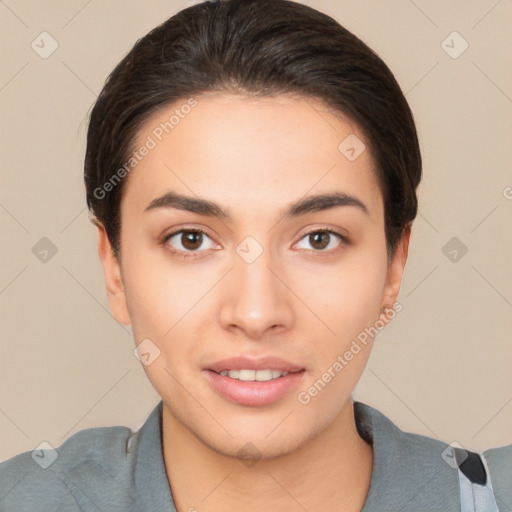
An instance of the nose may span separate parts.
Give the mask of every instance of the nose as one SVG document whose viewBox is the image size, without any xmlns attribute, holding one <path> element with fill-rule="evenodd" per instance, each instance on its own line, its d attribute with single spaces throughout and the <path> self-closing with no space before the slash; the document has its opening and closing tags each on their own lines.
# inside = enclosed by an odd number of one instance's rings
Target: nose
<svg viewBox="0 0 512 512">
<path fill-rule="evenodd" d="M 281 265 L 270 255 L 270 251 L 264 250 L 254 262 L 248 262 L 235 253 L 233 260 L 233 267 L 222 283 L 222 295 L 219 316 L 219 321 L 224 329 L 233 331 L 240 330 L 245 337 L 255 340 L 264 338 L 270 331 L 277 332 L 291 328 L 294 321 L 294 314 L 292 305 L 293 294 L 287 285 L 286 273 Z"/>
</svg>

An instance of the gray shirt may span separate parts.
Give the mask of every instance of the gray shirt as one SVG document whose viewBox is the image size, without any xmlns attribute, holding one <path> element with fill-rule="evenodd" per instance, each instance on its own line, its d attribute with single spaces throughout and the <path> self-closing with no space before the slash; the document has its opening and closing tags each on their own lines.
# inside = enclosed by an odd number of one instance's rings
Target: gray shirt
<svg viewBox="0 0 512 512">
<path fill-rule="evenodd" d="M 162 448 L 161 417 L 163 402 L 160 402 L 137 433 L 121 426 L 85 429 L 73 435 L 58 448 L 22 453 L 0 464 L 0 512 L 176 512 L 165 469 Z M 461 503 L 458 470 L 445 456 L 448 445 L 431 438 L 402 431 L 385 416 L 374 408 L 359 402 L 354 402 L 354 411 L 357 429 L 361 437 L 373 445 L 374 459 L 370 487 L 362 512 L 461 511 Z M 512 444 L 504 447 L 487 450 L 484 454 L 492 480 L 493 491 L 500 511 L 512 511 Z M 190 510 L 202 511 L 199 497 L 197 503 L 190 503 Z"/>
</svg>

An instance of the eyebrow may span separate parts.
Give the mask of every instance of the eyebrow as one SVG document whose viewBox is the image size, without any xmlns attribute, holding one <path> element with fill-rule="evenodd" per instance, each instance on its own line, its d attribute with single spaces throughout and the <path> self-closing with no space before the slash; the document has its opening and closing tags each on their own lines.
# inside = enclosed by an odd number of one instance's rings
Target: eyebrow
<svg viewBox="0 0 512 512">
<path fill-rule="evenodd" d="M 176 192 L 169 192 L 153 200 L 145 209 L 144 212 L 160 209 L 168 209 L 172 208 L 181 210 L 185 210 L 194 213 L 214 217 L 224 221 L 232 221 L 233 217 L 229 210 L 212 201 L 183 195 Z M 307 213 L 322 211 L 342 206 L 350 206 L 358 208 L 363 212 L 368 215 L 368 209 L 362 201 L 356 197 L 346 193 L 340 192 L 332 192 L 334 193 L 321 194 L 305 197 L 290 204 L 280 215 L 285 218 L 291 218 L 298 217 Z"/>
</svg>

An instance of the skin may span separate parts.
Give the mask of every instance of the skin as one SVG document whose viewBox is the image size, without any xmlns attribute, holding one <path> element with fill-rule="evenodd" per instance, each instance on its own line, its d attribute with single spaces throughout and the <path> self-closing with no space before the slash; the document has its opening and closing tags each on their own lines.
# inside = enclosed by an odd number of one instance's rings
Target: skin
<svg viewBox="0 0 512 512">
<path fill-rule="evenodd" d="M 375 324 L 382 307 L 395 304 L 407 255 L 410 230 L 406 230 L 390 260 L 386 252 L 383 199 L 375 177 L 369 146 L 355 161 L 349 161 L 337 147 L 352 132 L 364 142 L 365 136 L 353 123 L 329 110 L 321 101 L 282 95 L 261 100 L 226 94 L 198 96 L 198 104 L 130 173 L 121 202 L 121 262 L 115 259 L 104 228 L 98 227 L 98 251 L 102 263 L 111 310 L 118 322 L 132 325 L 136 345 L 148 337 L 161 353 L 144 371 L 164 402 L 162 426 L 164 461 L 178 511 L 263 510 L 303 511 L 361 510 L 369 487 L 373 461 L 372 449 L 356 432 L 351 394 L 368 360 L 371 342 L 305 406 L 296 397 L 324 374 L 364 328 Z M 201 371 L 207 363 L 241 354 L 252 356 L 274 355 L 306 368 L 299 386 L 278 401 L 268 406 L 247 406 L 233 403 L 214 391 Z M 178 209 L 144 210 L 153 199 L 170 190 L 214 201 L 230 209 L 234 219 L 230 222 Z M 343 206 L 284 220 L 280 212 L 290 203 L 309 195 L 337 191 L 351 194 L 366 204 L 368 214 L 353 206 Z M 199 257 L 185 259 L 167 249 L 186 252 L 186 241 L 180 234 L 163 244 L 164 235 L 186 228 L 201 228 L 209 234 L 191 248 Z M 176 103 L 156 113 L 138 132 L 139 144 L 180 105 Z M 235 250 L 248 235 L 261 245 L 263 253 L 250 265 Z M 350 239 L 348 245 L 332 234 L 325 249 L 304 233 L 312 229 L 335 229 Z M 251 465 L 242 463 L 236 453 L 250 441 L 262 457 Z"/>
</svg>

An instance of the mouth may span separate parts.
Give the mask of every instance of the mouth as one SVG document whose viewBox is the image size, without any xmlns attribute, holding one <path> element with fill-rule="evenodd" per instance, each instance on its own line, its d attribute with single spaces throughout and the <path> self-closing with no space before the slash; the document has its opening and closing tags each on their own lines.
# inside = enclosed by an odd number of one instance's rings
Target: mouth
<svg viewBox="0 0 512 512">
<path fill-rule="evenodd" d="M 261 370 L 243 369 L 233 369 L 229 370 L 224 370 L 220 372 L 215 372 L 222 376 L 227 376 L 232 379 L 236 379 L 241 381 L 250 382 L 256 381 L 261 382 L 268 381 L 280 378 L 288 375 L 289 371 L 266 369 Z"/>
<path fill-rule="evenodd" d="M 211 364 L 204 368 L 203 373 L 211 386 L 220 396 L 232 402 L 240 405 L 255 406 L 269 405 L 286 397 L 298 384 L 303 379 L 306 369 L 297 364 L 293 364 L 282 359 L 273 357 L 267 357 L 255 359 L 242 356 L 222 360 Z"/>
</svg>

